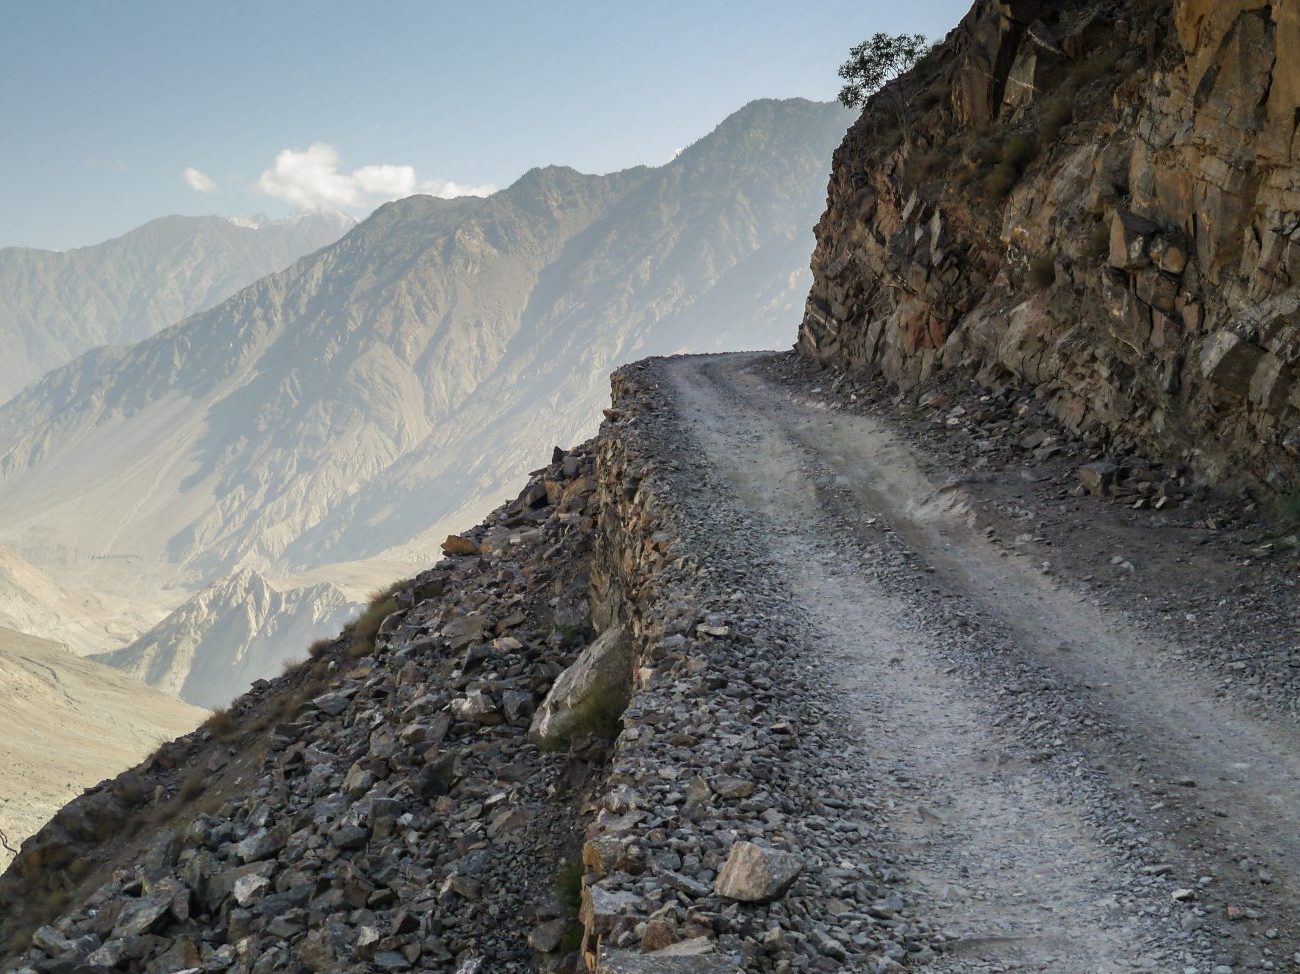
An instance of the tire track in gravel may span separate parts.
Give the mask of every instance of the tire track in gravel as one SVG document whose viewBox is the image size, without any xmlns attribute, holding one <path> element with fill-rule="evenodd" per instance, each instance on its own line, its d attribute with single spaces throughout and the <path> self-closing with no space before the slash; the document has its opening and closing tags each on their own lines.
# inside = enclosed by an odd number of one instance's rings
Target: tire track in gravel
<svg viewBox="0 0 1300 974">
<path fill-rule="evenodd" d="M 962 491 L 936 491 L 900 443 L 875 419 L 832 413 L 795 401 L 747 368 L 758 359 L 740 355 L 676 360 L 671 367 L 682 419 L 755 518 L 815 628 L 834 683 L 857 702 L 861 745 L 871 767 L 891 769 L 896 807 L 889 826 L 909 858 L 922 909 L 960 940 L 939 969 L 1088 972 L 1152 969 L 1202 961 L 1170 908 L 1167 889 L 1124 873 L 1133 871 L 1104 843 L 1092 818 L 1058 786 L 1047 769 L 1017 757 L 1014 738 L 942 652 L 943 629 L 927 624 L 926 606 L 880 584 L 859 552 L 848 551 L 826 504 L 827 485 L 850 500 L 859 521 L 887 520 L 933 575 L 940 598 L 969 599 L 982 606 L 1034 656 L 1136 740 L 1134 750 L 1169 779 L 1195 778 L 1209 803 L 1231 802 L 1236 814 L 1215 826 L 1229 828 L 1233 844 L 1262 846 L 1286 880 L 1275 891 L 1280 913 L 1290 907 L 1300 834 L 1300 748 L 1289 730 L 1240 715 L 1190 680 L 1171 675 L 1097 610 L 984 545 Z M 1263 769 L 1252 789 L 1242 773 L 1246 768 Z"/>
</svg>

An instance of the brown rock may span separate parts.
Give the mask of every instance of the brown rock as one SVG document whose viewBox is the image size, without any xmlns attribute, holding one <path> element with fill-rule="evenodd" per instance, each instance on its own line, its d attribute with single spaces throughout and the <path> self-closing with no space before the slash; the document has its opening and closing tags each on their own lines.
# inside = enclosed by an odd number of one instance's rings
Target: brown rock
<svg viewBox="0 0 1300 974">
<path fill-rule="evenodd" d="M 803 863 L 797 856 L 778 850 L 763 847 L 741 840 L 733 845 L 726 861 L 715 882 L 715 892 L 724 898 L 747 902 L 767 902 L 780 897 L 788 890 L 803 869 Z"/>
<path fill-rule="evenodd" d="M 480 546 L 470 539 L 457 535 L 449 535 L 441 546 L 443 553 L 450 556 L 461 556 L 476 555 L 480 553 Z"/>
</svg>

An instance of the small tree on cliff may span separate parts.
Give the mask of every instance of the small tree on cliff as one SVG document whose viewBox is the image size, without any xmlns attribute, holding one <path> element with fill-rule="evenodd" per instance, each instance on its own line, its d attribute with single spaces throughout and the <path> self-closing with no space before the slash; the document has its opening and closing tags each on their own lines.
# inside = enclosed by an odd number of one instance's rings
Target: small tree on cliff
<svg viewBox="0 0 1300 974">
<path fill-rule="evenodd" d="M 848 59 L 840 67 L 837 74 L 846 82 L 838 96 L 842 104 L 850 108 L 862 108 L 870 97 L 913 66 L 928 49 L 927 39 L 921 34 L 892 36 L 878 32 L 871 38 L 852 48 Z M 897 84 L 889 89 L 893 109 L 906 138 L 910 139 L 909 115 L 911 105 Z"/>
</svg>

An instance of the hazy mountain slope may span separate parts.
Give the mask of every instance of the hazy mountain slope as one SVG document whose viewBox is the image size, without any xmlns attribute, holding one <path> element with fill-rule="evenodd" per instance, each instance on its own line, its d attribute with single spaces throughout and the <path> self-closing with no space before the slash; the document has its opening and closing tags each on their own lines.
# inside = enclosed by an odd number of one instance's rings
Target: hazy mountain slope
<svg viewBox="0 0 1300 974">
<path fill-rule="evenodd" d="M 799 102 L 759 102 L 745 108 L 667 166 L 655 170 L 567 249 L 544 273 L 497 368 L 464 399 L 451 405 L 447 421 L 431 431 L 421 444 L 338 505 L 283 555 L 289 566 L 362 556 L 405 542 L 426 528 L 411 557 L 426 557 L 443 533 L 480 518 L 502 495 L 510 476 L 540 463 L 549 444 L 575 442 L 594 432 L 608 394 L 607 374 L 619 364 L 648 355 L 788 346 L 811 279 L 806 271 L 809 224 L 824 204 L 824 178 L 833 137 L 847 116 L 836 107 Z"/>
<path fill-rule="evenodd" d="M 243 569 L 195 594 L 134 643 L 122 649 L 96 657 L 97 661 L 116 667 L 157 688 L 201 707 L 217 707 L 225 704 L 255 680 L 276 675 L 286 660 L 301 656 L 306 647 L 317 638 L 335 635 L 360 606 L 351 602 L 337 587 L 323 583 L 311 587 L 279 591 L 254 571 Z"/>
<path fill-rule="evenodd" d="M 193 729 L 202 721 L 205 712 L 176 701 L 109 667 L 73 655 L 57 644 L 0 627 L 0 825 L 13 843 L 37 830 L 54 811 L 92 784 L 121 772 L 155 749 L 162 742 Z M 0 871 L 11 857 L 0 848 Z"/>
<path fill-rule="evenodd" d="M 105 646 L 117 645 L 157 617 L 139 614 L 130 600 L 125 603 L 105 598 L 100 592 L 59 582 L 9 549 L 0 546 L 0 626 L 28 633 L 40 633 L 81 655 L 103 650 Z"/>
<path fill-rule="evenodd" d="M 805 270 L 811 227 L 822 207 L 830 154 L 850 116 L 836 106 L 788 100 L 748 105 L 668 165 L 594 177 L 557 167 L 535 170 L 491 198 L 448 201 L 417 197 L 387 205 L 333 246 L 128 350 L 101 349 L 51 373 L 0 411 L 0 539 L 56 576 L 72 572 L 119 596 L 179 581 L 192 591 L 243 566 L 276 577 L 395 554 L 418 566 L 433 557 L 439 534 L 477 520 L 523 472 L 547 458 L 551 444 L 573 442 L 594 429 L 607 393 L 607 372 L 623 361 L 657 352 L 787 346 L 809 281 Z M 130 555 L 145 569 L 125 575 L 110 556 Z"/>
<path fill-rule="evenodd" d="M 209 308 L 251 283 L 338 239 L 354 222 L 342 214 L 319 213 L 244 226 L 223 218 L 171 216 L 155 220 L 122 236 L 97 245 L 61 252 L 16 247 L 0 248 L 0 342 L 7 351 L 0 358 L 0 403 L 47 371 L 98 345 L 134 343 L 197 311 Z"/>
</svg>

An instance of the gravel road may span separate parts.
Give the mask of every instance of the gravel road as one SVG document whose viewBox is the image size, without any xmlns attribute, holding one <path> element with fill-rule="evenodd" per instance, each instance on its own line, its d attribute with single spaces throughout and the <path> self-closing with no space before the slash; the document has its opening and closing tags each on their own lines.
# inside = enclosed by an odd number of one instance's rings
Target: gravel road
<svg viewBox="0 0 1300 974">
<path fill-rule="evenodd" d="M 769 554 L 794 599 L 789 609 L 806 626 L 808 655 L 845 717 L 845 752 L 827 757 L 872 778 L 891 852 L 901 862 L 909 907 L 949 939 L 933 970 L 1082 972 L 1295 970 L 1300 956 L 1300 735 L 1294 721 L 1242 702 L 1184 659 L 1197 653 L 1196 645 L 1173 646 L 1174 635 L 1136 626 L 1122 605 L 1101 603 L 1067 568 L 1045 573 L 1033 550 L 1011 550 L 988 539 L 993 490 L 944 466 L 885 412 L 840 409 L 831 398 L 773 379 L 767 355 L 686 357 L 666 363 L 683 431 L 728 486 L 713 503 L 734 508 L 718 518 Z M 1187 563 L 1176 545 L 1161 548 L 1171 567 Z"/>
</svg>

